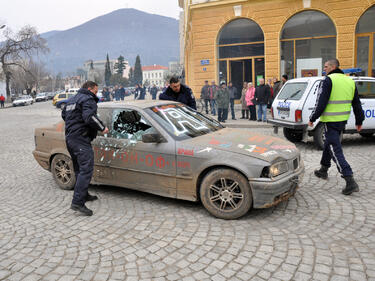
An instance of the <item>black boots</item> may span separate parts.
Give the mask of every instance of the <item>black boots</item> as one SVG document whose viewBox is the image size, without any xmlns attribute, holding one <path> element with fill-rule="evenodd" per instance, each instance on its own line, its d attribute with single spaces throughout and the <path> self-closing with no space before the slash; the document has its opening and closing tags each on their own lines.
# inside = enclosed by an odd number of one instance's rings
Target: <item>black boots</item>
<svg viewBox="0 0 375 281">
<path fill-rule="evenodd" d="M 75 211 L 79 211 L 82 215 L 87 216 L 91 216 L 93 215 L 93 211 L 89 209 L 84 205 L 83 206 L 74 204 L 72 202 L 71 207 L 71 209 Z"/>
<path fill-rule="evenodd" d="M 315 170 L 314 172 L 315 176 L 319 177 L 317 178 L 328 179 L 328 168 L 330 168 L 322 165 L 321 164 L 321 168 L 319 170 Z"/>
<path fill-rule="evenodd" d="M 89 201 L 94 201 L 98 199 L 99 198 L 95 195 L 92 195 L 88 193 L 86 197 L 86 202 Z"/>
<path fill-rule="evenodd" d="M 353 176 L 346 176 L 348 177 L 344 177 L 344 178 L 346 182 L 346 187 L 342 190 L 342 194 L 347 195 L 349 195 L 354 192 L 359 192 L 359 187 L 355 180 L 354 180 Z"/>
</svg>

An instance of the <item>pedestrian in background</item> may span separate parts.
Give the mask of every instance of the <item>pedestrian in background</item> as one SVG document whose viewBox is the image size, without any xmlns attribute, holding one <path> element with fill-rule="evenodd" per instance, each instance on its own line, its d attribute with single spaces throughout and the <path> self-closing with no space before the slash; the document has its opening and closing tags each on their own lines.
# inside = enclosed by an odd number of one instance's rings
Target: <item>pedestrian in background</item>
<svg viewBox="0 0 375 281">
<path fill-rule="evenodd" d="M 116 85 L 114 89 L 114 92 L 115 100 L 118 101 L 121 99 L 120 90 L 118 85 Z"/>
<path fill-rule="evenodd" d="M 237 95 L 237 91 L 236 87 L 233 86 L 232 82 L 229 82 L 228 86 L 228 90 L 230 94 L 230 104 L 232 120 L 236 120 L 235 116 L 234 105 L 234 101 Z"/>
<path fill-rule="evenodd" d="M 246 99 L 246 95 L 248 84 L 249 83 L 245 82 L 244 81 L 241 96 L 241 103 L 242 111 L 241 109 L 242 115 L 243 116 L 239 119 L 249 119 L 249 110 Z M 246 113 L 246 118 L 245 116 Z"/>
<path fill-rule="evenodd" d="M 271 107 L 273 100 L 274 94 L 273 87 L 273 83 L 272 79 L 268 79 L 267 81 L 267 85 L 270 89 L 270 97 L 267 104 L 267 108 L 271 108 Z"/>
<path fill-rule="evenodd" d="M 5 98 L 1 93 L 0 100 L 1 109 L 2 108 L 4 108 Z"/>
<path fill-rule="evenodd" d="M 216 116 L 216 111 L 217 103 L 216 105 L 215 95 L 218 90 L 218 86 L 216 84 L 214 80 L 213 82 L 212 80 L 211 85 L 209 90 L 210 92 L 209 94 L 210 98 L 211 114 L 214 116 Z"/>
<path fill-rule="evenodd" d="M 169 82 L 169 86 L 166 89 L 159 97 L 160 100 L 168 100 L 180 102 L 196 110 L 196 103 L 195 98 L 192 91 L 188 86 L 181 83 L 180 84 L 180 80 L 176 77 L 172 77 Z"/>
<path fill-rule="evenodd" d="M 123 86 L 121 85 L 119 89 L 120 100 L 121 98 L 122 102 L 125 98 L 125 90 Z"/>
<path fill-rule="evenodd" d="M 257 119 L 256 115 L 255 92 L 255 86 L 254 88 L 253 83 L 250 82 L 249 84 L 248 82 L 248 88 L 246 94 L 246 102 L 250 112 L 250 116 L 249 120 L 256 121 Z"/>
<path fill-rule="evenodd" d="M 72 160 L 76 179 L 71 209 L 78 211 L 84 215 L 90 216 L 94 213 L 84 204 L 88 201 L 98 200 L 97 196 L 93 196 L 88 193 L 88 188 L 93 174 L 94 164 L 94 154 L 91 143 L 96 137 L 98 131 L 102 131 L 105 135 L 109 130 L 97 116 L 97 104 L 99 100 L 97 96 L 98 86 L 95 82 L 87 81 L 78 92 L 78 93 L 69 99 L 62 112 L 62 117 L 65 122 L 65 134 L 66 144 Z"/>
<path fill-rule="evenodd" d="M 349 164 L 345 159 L 341 145 L 340 136 L 344 130 L 348 119 L 349 119 L 352 107 L 354 112 L 357 131 L 361 131 L 363 122 L 365 118 L 357 88 L 354 81 L 349 77 L 347 77 L 339 67 L 339 61 L 336 59 L 331 59 L 326 62 L 324 66 L 324 70 L 327 74 L 326 78 L 320 83 L 316 105 L 310 117 L 309 126 L 312 127 L 314 123 L 319 117 L 324 126 L 325 134 L 325 142 L 322 157 L 320 162 L 321 166 L 319 170 L 314 171 L 315 176 L 324 179 L 328 179 L 328 169 L 330 168 L 332 159 L 336 164 L 338 171 L 346 181 L 346 185 L 342 190 L 342 194 L 349 195 L 355 192 L 359 191 L 359 187 L 353 177 L 353 172 Z"/>
<path fill-rule="evenodd" d="M 258 122 L 262 122 L 260 121 L 266 122 L 267 120 L 267 107 L 268 101 L 270 97 L 270 89 L 268 85 L 265 85 L 265 81 L 263 78 L 259 80 L 260 85 L 256 87 L 255 94 L 256 102 L 258 106 Z"/>
<path fill-rule="evenodd" d="M 156 96 L 157 96 L 158 89 L 155 84 L 154 84 L 152 88 L 151 87 L 150 91 L 152 98 L 152 100 L 156 100 Z"/>
<path fill-rule="evenodd" d="M 218 108 L 218 121 L 221 122 L 225 123 L 228 117 L 228 111 L 230 100 L 230 94 L 225 82 L 223 80 L 220 85 L 220 87 L 216 93 L 215 98 Z"/>
<path fill-rule="evenodd" d="M 209 89 L 210 87 L 208 81 L 206 80 L 204 85 L 201 90 L 201 94 L 200 98 L 203 100 L 204 100 L 206 114 L 208 114 L 209 110 L 208 112 L 208 107 L 210 103 L 209 93 Z"/>
<path fill-rule="evenodd" d="M 138 86 L 139 88 L 139 95 L 138 100 L 144 100 L 145 98 L 146 92 L 146 88 L 139 84 Z"/>
<path fill-rule="evenodd" d="M 273 79 L 273 96 L 271 104 L 276 97 L 282 86 L 281 80 L 280 82 L 275 76 Z"/>
</svg>

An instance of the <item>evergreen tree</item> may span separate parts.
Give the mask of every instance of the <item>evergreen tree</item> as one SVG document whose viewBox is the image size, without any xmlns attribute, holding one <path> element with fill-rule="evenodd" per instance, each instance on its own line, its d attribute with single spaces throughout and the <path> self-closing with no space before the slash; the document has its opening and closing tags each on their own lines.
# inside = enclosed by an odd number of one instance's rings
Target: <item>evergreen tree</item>
<svg viewBox="0 0 375 281">
<path fill-rule="evenodd" d="M 117 61 L 114 66 L 115 70 L 116 68 L 116 73 L 119 74 L 123 75 L 123 72 L 126 67 L 125 65 L 124 58 L 122 55 L 120 55 L 117 60 Z"/>
<path fill-rule="evenodd" d="M 109 86 L 110 85 L 110 81 L 112 74 L 111 72 L 109 59 L 109 55 L 107 53 L 107 58 L 106 58 L 107 60 L 105 66 L 105 82 L 106 86 Z"/>
<path fill-rule="evenodd" d="M 135 64 L 134 69 L 134 77 L 133 82 L 136 84 L 141 84 L 142 86 L 143 79 L 142 68 L 141 64 L 140 57 L 141 56 L 137 55 Z"/>
<path fill-rule="evenodd" d="M 134 86 L 134 74 L 133 67 L 131 67 L 129 71 L 129 82 L 130 86 Z"/>
</svg>

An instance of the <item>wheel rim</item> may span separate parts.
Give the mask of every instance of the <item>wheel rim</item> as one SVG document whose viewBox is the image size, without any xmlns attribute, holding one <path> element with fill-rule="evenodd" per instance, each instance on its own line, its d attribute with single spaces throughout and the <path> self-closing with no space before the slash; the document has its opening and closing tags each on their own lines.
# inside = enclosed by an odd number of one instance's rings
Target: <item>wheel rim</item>
<svg viewBox="0 0 375 281">
<path fill-rule="evenodd" d="M 231 179 L 224 178 L 220 178 L 220 179 L 210 186 L 209 195 L 210 202 L 218 209 L 221 211 L 227 211 L 225 212 L 233 211 L 237 210 L 240 206 L 244 198 L 244 194 L 242 188 L 238 182 Z"/>
<path fill-rule="evenodd" d="M 72 177 L 72 173 L 70 168 L 68 164 L 65 160 L 59 159 L 56 163 L 55 167 L 55 171 L 56 177 L 61 183 L 66 184 L 70 181 Z"/>
</svg>

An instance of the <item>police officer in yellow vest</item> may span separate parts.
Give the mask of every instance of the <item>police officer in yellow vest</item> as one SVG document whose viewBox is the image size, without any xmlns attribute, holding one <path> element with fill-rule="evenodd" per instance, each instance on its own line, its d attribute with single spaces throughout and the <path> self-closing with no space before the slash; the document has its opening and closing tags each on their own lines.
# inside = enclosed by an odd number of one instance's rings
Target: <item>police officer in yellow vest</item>
<svg viewBox="0 0 375 281">
<path fill-rule="evenodd" d="M 342 133 L 349 118 L 352 106 L 355 117 L 356 125 L 358 133 L 362 128 L 362 124 L 364 119 L 364 115 L 356 86 L 354 81 L 343 73 L 339 68 L 339 62 L 336 58 L 326 62 L 324 66 L 324 70 L 327 74 L 326 78 L 321 82 L 318 94 L 316 106 L 310 117 L 309 126 L 313 126 L 313 124 L 320 116 L 320 121 L 324 124 L 325 134 L 325 142 L 320 169 L 313 171 L 317 177 L 324 179 L 328 179 L 328 170 L 331 165 L 331 159 L 335 162 L 339 171 L 346 182 L 346 187 L 341 191 L 345 195 L 349 195 L 360 190 L 358 185 L 354 179 L 352 169 L 344 157 L 339 135 Z"/>
</svg>

